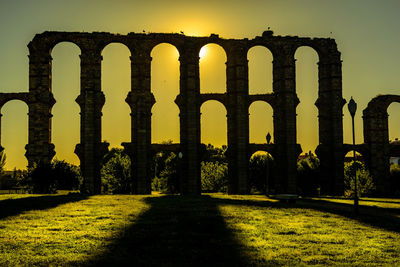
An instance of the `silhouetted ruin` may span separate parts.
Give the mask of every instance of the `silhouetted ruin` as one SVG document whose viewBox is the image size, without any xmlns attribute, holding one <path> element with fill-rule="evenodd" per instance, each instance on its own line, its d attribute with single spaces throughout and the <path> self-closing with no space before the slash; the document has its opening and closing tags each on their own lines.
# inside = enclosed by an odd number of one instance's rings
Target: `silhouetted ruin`
<svg viewBox="0 0 400 267">
<path fill-rule="evenodd" d="M 272 154 L 279 170 L 278 193 L 296 193 L 296 164 L 301 148 L 296 139 L 296 106 L 300 103 L 296 93 L 295 56 L 296 49 L 303 46 L 312 47 L 319 55 L 319 85 L 318 99 L 315 104 L 318 109 L 320 145 L 315 149 L 321 163 L 321 194 L 343 195 L 343 163 L 346 147 L 343 142 L 342 108 L 346 101 L 342 97 L 342 78 L 340 53 L 334 40 L 329 38 L 302 38 L 295 36 L 274 36 L 270 30 L 252 39 L 223 39 L 213 33 L 208 37 L 193 37 L 180 34 L 150 33 L 131 33 L 123 35 L 100 32 L 89 33 L 79 32 L 46 32 L 36 35 L 29 45 L 29 93 L 0 93 L 0 108 L 8 101 L 15 99 L 23 100 L 29 106 L 29 140 L 26 146 L 26 155 L 29 166 L 38 161 L 50 162 L 55 154 L 54 146 L 51 142 L 51 110 L 55 102 L 51 87 L 52 60 L 51 51 L 56 44 L 67 41 L 75 44 L 81 49 L 81 92 L 76 101 L 81 107 L 81 126 L 80 143 L 76 145 L 75 152 L 79 157 L 84 180 L 83 191 L 92 194 L 101 193 L 100 166 L 102 158 L 108 150 L 108 143 L 102 142 L 101 133 L 101 111 L 105 101 L 101 86 L 101 54 L 104 47 L 111 43 L 121 43 L 127 46 L 131 53 L 131 90 L 125 98 L 131 109 L 131 141 L 123 144 L 125 151 L 131 158 L 133 182 L 132 192 L 136 194 L 151 194 L 151 169 L 153 152 L 165 149 L 182 153 L 182 174 L 181 187 L 182 194 L 201 194 L 200 173 L 201 144 L 200 139 L 200 107 L 204 101 L 215 100 L 223 104 L 227 111 L 228 139 L 228 173 L 229 179 L 228 194 L 248 194 L 248 167 L 250 154 L 258 150 L 264 150 Z M 160 43 L 168 43 L 176 47 L 180 56 L 180 92 L 175 101 L 180 111 L 180 144 L 163 145 L 151 144 L 151 110 L 156 100 L 150 90 L 151 74 L 151 50 Z M 219 44 L 227 54 L 226 70 L 227 92 L 223 94 L 201 94 L 199 75 L 199 50 L 208 43 Z M 383 114 L 374 111 L 371 103 L 364 112 L 366 144 L 372 164 L 373 174 L 387 175 L 384 162 L 387 157 L 387 119 L 386 108 L 375 105 Z M 273 93 L 249 95 L 247 51 L 251 48 L 259 45 L 268 48 L 273 56 Z M 249 144 L 249 106 L 253 101 L 266 101 L 273 108 L 274 144 Z M 380 126 L 378 135 L 375 120 L 379 120 Z"/>
</svg>

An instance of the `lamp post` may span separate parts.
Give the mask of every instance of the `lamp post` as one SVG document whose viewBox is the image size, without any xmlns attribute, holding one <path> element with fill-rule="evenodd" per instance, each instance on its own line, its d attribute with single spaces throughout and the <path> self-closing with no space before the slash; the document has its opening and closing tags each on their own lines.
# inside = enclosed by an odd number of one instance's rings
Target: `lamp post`
<svg viewBox="0 0 400 267">
<path fill-rule="evenodd" d="M 266 163 L 266 194 L 268 197 L 269 193 L 269 158 L 267 154 Z M 269 145 L 271 140 L 271 136 L 269 132 L 268 132 L 266 136 L 267 145 Z"/>
<path fill-rule="evenodd" d="M 353 164 L 354 174 L 353 172 L 355 185 L 354 190 L 354 213 L 357 214 L 358 214 L 358 199 L 357 180 L 356 167 L 355 163 L 356 159 L 355 148 L 355 136 L 354 121 L 354 117 L 357 109 L 357 105 L 351 96 L 351 99 L 348 104 L 348 109 L 352 118 L 352 129 L 353 149 Z"/>
</svg>

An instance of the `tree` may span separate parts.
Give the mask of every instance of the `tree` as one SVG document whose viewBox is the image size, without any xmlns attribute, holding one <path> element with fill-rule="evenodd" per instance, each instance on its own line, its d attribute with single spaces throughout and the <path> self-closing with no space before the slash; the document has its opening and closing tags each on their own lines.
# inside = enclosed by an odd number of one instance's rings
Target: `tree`
<svg viewBox="0 0 400 267">
<path fill-rule="evenodd" d="M 356 170 L 358 195 L 361 196 L 367 196 L 374 192 L 375 186 L 369 172 L 363 163 L 359 161 L 353 161 L 355 162 L 345 163 L 344 170 L 344 178 L 345 196 L 354 196 L 355 184 L 354 173 Z"/>
<path fill-rule="evenodd" d="M 152 184 L 152 189 L 164 193 L 180 193 L 179 179 L 177 170 L 178 166 L 178 159 L 175 153 L 171 152 L 163 152 L 158 158 L 162 162 L 156 161 L 157 167 L 156 175 L 153 179 Z"/>
<path fill-rule="evenodd" d="M 393 195 L 396 196 L 400 196 L 400 165 L 398 164 L 391 164 L 390 167 L 390 183 L 392 190 Z"/>
<path fill-rule="evenodd" d="M 39 162 L 28 168 L 28 170 L 22 181 L 22 185 L 27 186 L 29 192 L 37 194 L 53 194 L 57 193 L 57 181 L 53 171 L 52 164 L 50 163 Z"/>
<path fill-rule="evenodd" d="M 227 146 L 223 145 L 221 148 L 217 147 L 212 146 L 214 145 L 209 144 L 205 146 L 205 149 L 202 154 L 202 161 L 209 162 L 217 162 L 221 163 L 223 162 L 227 162 L 227 159 L 225 154 L 227 149 Z"/>
<path fill-rule="evenodd" d="M 319 171 L 320 161 L 315 155 L 311 153 L 306 154 L 306 157 L 298 160 L 297 165 L 297 179 L 298 193 L 302 195 L 308 195 L 306 196 L 314 195 L 318 195 L 319 181 Z"/>
<path fill-rule="evenodd" d="M 122 149 L 118 148 L 112 148 L 105 156 L 103 161 L 103 165 L 101 169 L 101 177 L 103 188 L 103 192 L 108 193 L 117 194 L 121 194 L 130 193 L 132 184 L 131 177 L 131 165 L 130 158 L 124 153 Z"/>
<path fill-rule="evenodd" d="M 268 188 L 270 192 L 274 184 L 273 182 L 274 180 L 273 174 L 274 164 L 274 160 L 272 156 L 268 153 L 256 153 L 250 158 L 249 165 L 249 184 L 251 191 L 261 193 L 267 193 L 267 178 L 268 180 Z"/>
<path fill-rule="evenodd" d="M 78 167 L 69 163 L 55 159 L 50 163 L 39 162 L 28 168 L 28 171 L 22 175 L 20 182 L 21 185 L 27 187 L 29 192 L 34 193 L 46 194 L 50 194 L 57 193 L 57 189 L 66 190 L 78 190 L 82 179 L 81 178 L 80 172 Z M 22 173 L 15 170 L 13 174 L 16 177 Z"/>
<path fill-rule="evenodd" d="M 217 161 L 213 162 L 206 162 L 202 161 L 201 164 L 201 179 L 202 191 L 207 192 L 227 192 L 227 163 L 221 163 Z"/>
<path fill-rule="evenodd" d="M 78 166 L 71 164 L 63 160 L 59 160 L 55 159 L 52 163 L 52 170 L 53 174 L 56 178 L 57 184 L 57 189 L 62 190 L 78 190 L 82 180 L 80 169 Z"/>
</svg>

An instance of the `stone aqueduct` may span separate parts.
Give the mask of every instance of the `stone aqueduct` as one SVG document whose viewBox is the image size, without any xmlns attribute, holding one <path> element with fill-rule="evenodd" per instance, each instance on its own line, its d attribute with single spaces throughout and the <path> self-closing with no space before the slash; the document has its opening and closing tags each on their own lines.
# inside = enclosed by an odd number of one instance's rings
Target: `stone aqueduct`
<svg viewBox="0 0 400 267">
<path fill-rule="evenodd" d="M 25 102 L 29 109 L 29 131 L 26 155 L 29 166 L 39 161 L 50 162 L 55 154 L 55 149 L 51 141 L 51 111 L 55 101 L 51 90 L 52 65 L 51 50 L 57 44 L 64 41 L 74 43 L 81 49 L 81 91 L 76 100 L 81 109 L 80 143 L 76 145 L 75 152 L 80 160 L 82 174 L 84 178 L 83 191 L 92 194 L 101 193 L 100 167 L 101 159 L 108 150 L 108 144 L 101 140 L 101 116 L 105 98 L 101 88 L 101 54 L 104 47 L 111 43 L 121 43 L 127 46 L 131 53 L 131 90 L 125 98 L 131 109 L 131 141 L 122 144 L 132 163 L 132 192 L 136 194 L 151 194 L 151 166 L 153 152 L 164 149 L 182 152 L 181 194 L 195 194 L 201 193 L 200 174 L 201 145 L 200 138 L 200 107 L 203 102 L 216 99 L 226 107 L 228 131 L 228 194 L 248 194 L 248 156 L 259 149 L 270 152 L 275 158 L 279 172 L 279 180 L 274 182 L 282 193 L 296 193 L 296 162 L 301 149 L 296 140 L 296 107 L 299 102 L 296 92 L 295 69 L 295 51 L 302 46 L 309 46 L 318 53 L 319 85 L 318 98 L 315 104 L 318 109 L 320 145 L 315 149 L 320 161 L 321 190 L 323 194 L 343 195 L 343 160 L 346 153 L 352 146 L 343 144 L 342 110 L 346 101 L 342 97 L 342 78 L 340 53 L 334 40 L 325 38 L 307 38 L 274 36 L 271 30 L 253 39 L 224 39 L 212 33 L 209 37 L 192 37 L 179 34 L 152 33 L 148 34 L 131 33 L 123 35 L 100 32 L 89 33 L 79 32 L 46 32 L 36 35 L 29 44 L 29 93 L 0 93 L 0 109 L 7 101 L 18 99 Z M 169 145 L 151 144 L 151 109 L 156 100 L 150 90 L 151 74 L 151 50 L 160 43 L 168 43 L 176 47 L 180 56 L 180 92 L 175 101 L 180 111 L 180 143 Z M 358 150 L 366 155 L 380 192 L 385 192 L 385 181 L 387 177 L 390 148 L 387 131 L 387 106 L 393 101 L 399 102 L 400 96 L 382 96 L 373 100 L 364 111 L 365 143 Z M 227 54 L 226 70 L 227 92 L 223 94 L 201 94 L 199 76 L 199 52 L 201 47 L 210 43 L 219 44 Z M 268 48 L 273 56 L 273 93 L 249 95 L 247 53 L 250 48 L 259 45 Z M 249 119 L 248 110 L 251 103 L 260 100 L 269 103 L 273 109 L 274 144 L 249 144 Z"/>
</svg>

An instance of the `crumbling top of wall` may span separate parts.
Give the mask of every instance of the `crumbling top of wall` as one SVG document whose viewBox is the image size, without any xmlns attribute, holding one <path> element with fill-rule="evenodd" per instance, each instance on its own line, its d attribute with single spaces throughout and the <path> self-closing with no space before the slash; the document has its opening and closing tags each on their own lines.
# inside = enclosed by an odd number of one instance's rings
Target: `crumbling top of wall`
<svg viewBox="0 0 400 267">
<path fill-rule="evenodd" d="M 371 112 L 382 111 L 386 112 L 386 111 L 388 107 L 391 103 L 396 102 L 400 103 L 400 95 L 379 95 L 375 97 L 368 103 L 366 110 L 365 108 L 364 113 L 367 112 Z"/>
<path fill-rule="evenodd" d="M 329 58 L 340 59 L 340 54 L 337 50 L 337 46 L 335 40 L 330 38 L 307 38 L 295 36 L 275 36 L 272 31 L 266 31 L 260 36 L 250 39 L 246 38 L 242 39 L 228 39 L 222 38 L 215 34 L 205 37 L 201 37 L 187 36 L 183 34 L 173 33 L 129 33 L 125 35 L 102 32 L 95 32 L 91 33 L 83 32 L 65 32 L 47 31 L 36 35 L 28 45 L 30 53 L 46 53 L 51 54 L 51 51 L 55 45 L 61 42 L 71 42 L 77 45 L 82 51 L 93 50 L 102 51 L 105 46 L 111 43 L 121 43 L 127 46 L 133 54 L 136 49 L 146 53 L 150 53 L 153 47 L 161 43 L 168 43 L 174 45 L 178 50 L 180 54 L 190 47 L 190 49 L 200 50 L 202 46 L 211 43 L 219 44 L 225 51 L 228 55 L 234 48 L 239 48 L 247 52 L 252 47 L 260 45 L 269 49 L 274 56 L 278 54 L 283 50 L 288 54 L 294 56 L 297 48 L 303 46 L 308 46 L 314 48 L 321 58 Z"/>
</svg>

